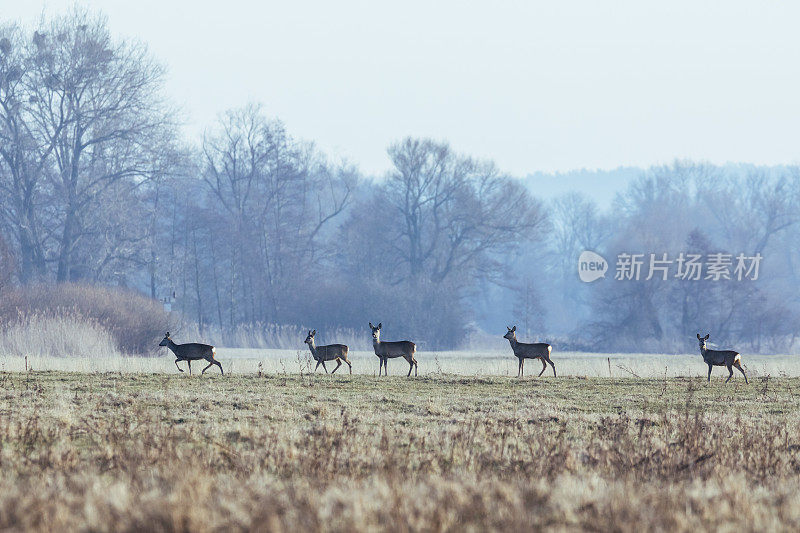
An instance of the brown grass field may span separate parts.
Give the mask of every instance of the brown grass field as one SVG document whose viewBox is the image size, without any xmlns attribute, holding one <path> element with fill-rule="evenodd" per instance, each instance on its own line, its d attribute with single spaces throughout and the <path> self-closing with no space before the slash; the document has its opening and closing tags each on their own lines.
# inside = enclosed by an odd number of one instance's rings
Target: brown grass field
<svg viewBox="0 0 800 533">
<path fill-rule="evenodd" d="M 38 371 L 0 373 L 0 530 L 172 531 L 457 531 L 590 530 L 594 531 L 691 530 L 800 530 L 800 379 L 757 377 L 747 387 L 740 378 L 725 386 L 719 374 L 709 385 L 701 378 L 554 378 L 463 377 L 444 374 L 417 378 L 306 374 L 234 375 L 137 374 Z"/>
</svg>

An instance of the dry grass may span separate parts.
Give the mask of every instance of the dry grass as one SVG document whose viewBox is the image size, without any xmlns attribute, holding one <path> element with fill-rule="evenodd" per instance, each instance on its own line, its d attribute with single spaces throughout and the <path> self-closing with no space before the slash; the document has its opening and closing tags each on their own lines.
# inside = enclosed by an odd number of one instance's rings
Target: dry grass
<svg viewBox="0 0 800 533">
<path fill-rule="evenodd" d="M 114 340 L 105 328 L 82 318 L 76 319 L 66 316 L 50 316 L 36 313 L 23 316 L 0 328 L 0 353 L 32 358 L 68 358 L 93 356 L 110 357 L 120 357 L 121 355 Z"/>
<path fill-rule="evenodd" d="M 95 349 L 99 343 L 110 344 L 114 353 L 134 354 L 138 355 L 152 353 L 167 329 L 174 330 L 175 320 L 164 312 L 162 304 L 136 292 L 117 288 L 64 283 L 56 285 L 41 284 L 12 289 L 4 292 L 0 301 L 0 335 L 15 337 L 18 333 L 26 337 L 26 342 L 18 346 L 13 341 L 0 345 L 0 352 L 4 355 L 36 355 L 50 353 L 54 345 L 53 339 L 63 339 L 65 348 L 53 353 L 59 355 L 106 356 L 110 353 L 105 349 Z M 75 324 L 76 328 L 61 328 L 64 322 Z"/>
<path fill-rule="evenodd" d="M 0 529 L 142 530 L 411 531 L 567 529 L 612 530 L 796 530 L 800 525 L 800 378 L 757 379 L 751 384 L 707 385 L 699 379 L 472 378 L 443 375 L 414 379 L 340 375 L 269 375 L 195 376 L 152 374 L 0 373 Z"/>
</svg>

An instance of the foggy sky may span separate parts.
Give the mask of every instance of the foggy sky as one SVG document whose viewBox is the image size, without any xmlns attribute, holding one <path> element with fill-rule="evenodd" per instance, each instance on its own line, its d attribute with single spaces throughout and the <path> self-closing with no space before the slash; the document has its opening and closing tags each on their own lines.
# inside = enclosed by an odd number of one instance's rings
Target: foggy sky
<svg viewBox="0 0 800 533">
<path fill-rule="evenodd" d="M 384 149 L 392 141 L 408 135 L 446 139 L 460 152 L 496 160 L 502 169 L 521 176 L 530 172 L 664 163 L 681 156 L 716 162 L 741 161 L 762 164 L 796 163 L 800 158 L 800 42 L 796 30 L 800 4 L 785 2 L 600 2 L 596 0 L 551 2 L 365 1 L 307 2 L 98 0 L 79 4 L 104 11 L 115 35 L 141 39 L 169 70 L 167 92 L 187 113 L 187 136 L 198 136 L 223 109 L 262 101 L 268 113 L 283 120 L 292 134 L 316 142 L 323 150 L 356 163 L 367 173 L 382 174 L 390 166 Z M 0 0 L 0 19 L 34 23 L 45 7 L 48 14 L 62 13 L 74 3 L 70 0 Z"/>
</svg>

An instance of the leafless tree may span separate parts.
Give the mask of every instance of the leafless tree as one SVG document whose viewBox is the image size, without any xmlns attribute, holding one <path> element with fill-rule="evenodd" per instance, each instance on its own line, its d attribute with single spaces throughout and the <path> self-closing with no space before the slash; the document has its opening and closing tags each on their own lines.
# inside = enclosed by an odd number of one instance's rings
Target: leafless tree
<svg viewBox="0 0 800 533">
<path fill-rule="evenodd" d="M 497 258 L 513 251 L 520 243 L 538 239 L 547 219 L 540 204 L 517 182 L 504 175 L 491 162 L 481 162 L 455 154 L 447 144 L 425 139 L 407 138 L 389 147 L 388 152 L 394 168 L 366 208 L 388 223 L 379 241 L 371 244 L 372 249 L 384 246 L 405 269 L 395 270 L 402 279 L 417 281 L 423 276 L 433 282 L 442 282 L 450 277 L 462 274 L 488 276 L 496 273 L 503 262 Z"/>
<path fill-rule="evenodd" d="M 11 285 L 12 279 L 17 269 L 15 259 L 8 244 L 0 233 L 0 294 Z"/>
<path fill-rule="evenodd" d="M 33 35 L 33 45 L 29 60 L 30 72 L 24 79 L 29 103 L 29 113 L 34 137 L 52 152 L 52 170 L 46 173 L 53 190 L 53 207 L 58 221 L 56 258 L 56 279 L 61 282 L 72 278 L 76 250 L 89 232 L 88 224 L 101 221 L 92 216 L 96 207 L 114 197 L 104 194 L 124 180 L 132 186 L 164 170 L 157 165 L 164 160 L 154 155 L 163 150 L 171 134 L 174 118 L 161 96 L 164 70 L 154 62 L 142 44 L 112 40 L 104 19 L 77 9 L 67 15 L 43 22 Z"/>
<path fill-rule="evenodd" d="M 285 303 L 293 299 L 297 287 L 321 265 L 326 249 L 321 240 L 326 227 L 349 206 L 358 177 L 355 169 L 345 164 L 336 166 L 329 163 L 309 144 L 293 140 L 279 121 L 267 119 L 259 106 L 251 105 L 225 113 L 206 136 L 203 145 L 203 166 L 202 179 L 209 196 L 208 204 L 218 222 L 208 226 L 209 235 L 225 235 L 226 244 L 218 237 L 214 240 L 218 246 L 229 246 L 231 269 L 238 273 L 228 288 L 229 306 L 238 310 L 234 312 L 242 321 L 277 320 L 286 314 Z M 217 288 L 223 283 L 212 270 Z"/>
<path fill-rule="evenodd" d="M 36 138 L 28 107 L 30 96 L 26 86 L 26 79 L 30 73 L 29 46 L 21 29 L 13 25 L 0 27 L 0 191 L 5 198 L 0 203 L 0 219 L 17 241 L 21 259 L 21 278 L 23 282 L 46 277 L 45 248 L 46 230 L 43 226 L 43 219 L 49 214 L 44 207 L 49 191 L 44 190 L 43 180 L 53 145 Z"/>
<path fill-rule="evenodd" d="M 542 238 L 547 219 L 543 208 L 520 183 L 503 174 L 491 162 L 481 162 L 454 153 L 447 144 L 425 139 L 406 138 L 387 149 L 394 167 L 384 181 L 373 185 L 363 196 L 343 228 L 341 239 L 342 247 L 348 251 L 341 259 L 342 270 L 352 273 L 349 281 L 367 287 L 372 295 L 372 306 L 368 310 L 389 315 L 401 330 L 413 330 L 431 341 L 446 345 L 464 333 L 463 326 L 472 318 L 463 298 L 480 282 L 493 279 L 506 281 L 506 266 L 519 247 Z"/>
</svg>

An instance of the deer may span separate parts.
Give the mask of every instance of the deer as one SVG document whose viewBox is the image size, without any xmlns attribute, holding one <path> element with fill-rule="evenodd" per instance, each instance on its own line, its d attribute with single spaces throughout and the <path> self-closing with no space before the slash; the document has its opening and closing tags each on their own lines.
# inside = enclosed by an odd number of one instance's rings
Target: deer
<svg viewBox="0 0 800 533">
<path fill-rule="evenodd" d="M 538 376 L 542 376 L 549 362 L 553 370 L 554 376 L 556 378 L 556 370 L 554 364 L 550 358 L 552 350 L 552 345 L 545 343 L 522 343 L 517 341 L 516 334 L 516 324 L 512 327 L 507 327 L 507 333 L 503 336 L 509 341 L 515 356 L 519 359 L 518 377 L 523 377 L 524 373 L 524 359 L 541 359 L 543 367 Z"/>
<path fill-rule="evenodd" d="M 206 370 L 213 365 L 217 365 L 224 376 L 224 372 L 222 366 L 215 358 L 216 350 L 214 346 L 198 343 L 175 344 L 170 337 L 170 333 L 166 332 L 164 339 L 159 344 L 159 346 L 166 346 L 176 355 L 175 365 L 181 373 L 185 371 L 178 366 L 178 361 L 186 361 L 189 369 L 189 375 L 191 375 L 191 361 L 196 360 L 205 360 L 210 362 L 202 371 L 201 374 L 204 374 Z"/>
<path fill-rule="evenodd" d="M 381 374 L 381 368 L 383 368 L 386 376 L 388 376 L 388 369 L 387 362 L 389 358 L 403 357 L 410 365 L 407 377 L 410 376 L 412 369 L 417 377 L 417 362 L 414 356 L 416 349 L 415 343 L 408 341 L 380 341 L 380 331 L 382 327 L 382 322 L 375 326 L 370 322 L 369 325 L 372 331 L 374 352 L 379 359 L 379 377 Z"/>
<path fill-rule="evenodd" d="M 317 330 L 309 331 L 304 343 L 308 345 L 313 357 L 317 362 L 315 373 L 321 363 L 327 374 L 327 369 L 325 365 L 325 361 L 330 361 L 335 360 L 337 365 L 330 374 L 333 374 L 342 364 L 342 360 L 349 366 L 350 374 L 352 374 L 352 366 L 348 358 L 348 346 L 343 344 L 333 344 L 320 346 L 316 347 L 314 338 Z"/>
<path fill-rule="evenodd" d="M 711 334 L 707 334 L 702 338 L 698 332 L 697 337 L 699 342 L 700 352 L 705 362 L 708 366 L 708 376 L 707 380 L 709 383 L 713 366 L 725 366 L 729 371 L 729 375 L 725 382 L 728 383 L 733 376 L 733 367 L 736 367 L 743 375 L 747 385 L 748 380 L 744 370 L 741 365 L 741 357 L 738 352 L 731 350 L 712 350 L 707 348 L 706 343 Z"/>
</svg>

